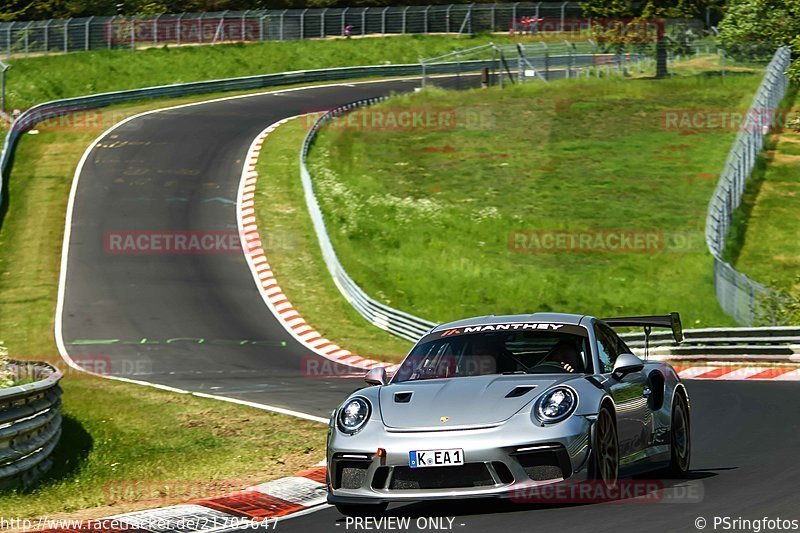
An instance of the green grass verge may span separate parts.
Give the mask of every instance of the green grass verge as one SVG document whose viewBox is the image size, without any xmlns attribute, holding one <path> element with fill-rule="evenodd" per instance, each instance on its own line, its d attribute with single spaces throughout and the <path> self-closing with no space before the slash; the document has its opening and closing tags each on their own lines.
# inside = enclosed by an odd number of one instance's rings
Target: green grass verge
<svg viewBox="0 0 800 533">
<path fill-rule="evenodd" d="M 299 176 L 298 150 L 314 118 L 308 117 L 291 121 L 281 126 L 266 138 L 258 164 L 259 176 L 255 198 L 258 225 L 261 238 L 271 268 L 288 299 L 310 325 L 315 327 L 323 336 L 360 355 L 391 361 L 398 361 L 410 350 L 410 343 L 393 336 L 367 323 L 341 295 L 325 266 L 305 203 L 303 190 Z"/>
<path fill-rule="evenodd" d="M 44 101 L 94 93 L 167 84 L 299 70 L 362 65 L 416 63 L 420 57 L 430 57 L 469 46 L 475 46 L 493 41 L 508 42 L 509 36 L 485 35 L 469 38 L 434 35 L 430 36 L 402 36 L 383 38 L 272 42 L 207 46 L 166 47 L 135 51 L 121 50 L 82 52 L 72 54 L 13 59 L 8 73 L 7 108 L 25 108 Z"/>
<path fill-rule="evenodd" d="M 0 517 L 18 518 L 79 512 L 76 516 L 87 518 L 233 491 L 241 486 L 291 474 L 324 458 L 325 426 L 235 405 L 79 375 L 68 375 L 63 381 L 63 436 L 55 456 L 55 466 L 48 476 L 27 492 L 0 492 Z M 192 100 L 184 99 L 108 109 L 95 126 L 71 128 L 41 127 L 39 134 L 22 137 L 8 184 L 10 205 L 0 232 L 0 333 L 11 358 L 49 360 L 60 364 L 53 338 L 54 316 L 66 204 L 74 168 L 88 144 L 112 122 L 144 110 Z"/>
<path fill-rule="evenodd" d="M 701 72 L 660 80 L 580 80 L 456 93 L 431 91 L 396 98 L 376 110 L 433 109 L 456 115 L 456 128 L 387 129 L 332 126 L 324 130 L 311 154 L 312 174 L 337 253 L 350 274 L 368 293 L 390 305 L 436 321 L 489 313 L 495 314 L 553 310 L 605 315 L 682 311 L 687 327 L 733 324 L 720 310 L 714 296 L 712 262 L 702 238 L 707 206 L 735 133 L 721 130 L 690 131 L 665 125 L 664 113 L 673 110 L 747 108 L 762 74 L 755 72 Z M 664 245 L 654 253 L 521 253 L 512 245 L 515 231 L 558 231 L 587 232 L 625 230 L 664 237 Z"/>
<path fill-rule="evenodd" d="M 784 103 L 788 120 L 782 132 L 770 139 L 759 168 L 748 185 L 748 191 L 737 214 L 737 223 L 733 228 L 737 236 L 735 263 L 736 268 L 753 279 L 779 289 L 797 293 L 800 289 L 800 246 L 797 241 L 800 236 L 800 137 L 800 116 L 797 111 L 800 106 L 800 93 L 795 89 L 790 93 L 791 99 Z"/>
</svg>

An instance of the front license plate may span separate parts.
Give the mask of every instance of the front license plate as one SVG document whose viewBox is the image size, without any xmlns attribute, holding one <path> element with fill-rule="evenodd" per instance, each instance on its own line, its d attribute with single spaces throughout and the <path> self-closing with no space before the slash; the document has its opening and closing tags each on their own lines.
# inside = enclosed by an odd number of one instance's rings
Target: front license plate
<svg viewBox="0 0 800 533">
<path fill-rule="evenodd" d="M 464 465 L 464 455 L 462 449 L 446 449 L 444 450 L 421 450 L 409 452 L 409 466 L 414 468 L 445 466 Z"/>
</svg>

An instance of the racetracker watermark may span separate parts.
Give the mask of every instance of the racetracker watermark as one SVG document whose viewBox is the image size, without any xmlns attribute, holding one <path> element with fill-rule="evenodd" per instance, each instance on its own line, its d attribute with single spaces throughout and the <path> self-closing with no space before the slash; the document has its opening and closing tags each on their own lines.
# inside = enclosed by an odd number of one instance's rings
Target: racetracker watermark
<svg viewBox="0 0 800 533">
<path fill-rule="evenodd" d="M 213 482 L 201 482 L 185 480 L 165 480 L 156 482 L 148 481 L 111 481 L 103 486 L 104 504 L 109 505 L 115 505 L 123 503 L 146 502 L 162 505 L 177 501 L 190 501 L 223 497 L 248 488 L 253 483 L 247 483 L 240 480 L 221 480 Z"/>
<path fill-rule="evenodd" d="M 240 235 L 236 230 L 144 230 L 142 231 L 108 231 L 104 237 L 104 249 L 106 253 L 115 254 L 146 255 L 193 254 L 239 254 L 243 252 Z"/>
<path fill-rule="evenodd" d="M 663 480 L 621 479 L 612 487 L 598 480 L 589 480 L 573 482 L 561 482 L 511 490 L 509 496 L 512 502 L 524 504 L 580 504 L 624 500 L 634 503 L 700 503 L 704 496 L 704 487 L 701 481 L 690 481 L 674 485 L 668 485 Z"/>
<path fill-rule="evenodd" d="M 104 129 L 128 117 L 130 113 L 115 111 L 95 109 L 71 108 L 60 108 L 56 111 L 43 108 L 20 117 L 17 125 L 25 129 L 31 129 L 35 127 L 43 131 L 95 131 Z M 129 127 L 138 127 L 135 122 Z"/>
<path fill-rule="evenodd" d="M 326 124 L 326 128 L 334 130 L 351 131 L 449 131 L 457 128 L 474 130 L 481 129 L 493 129 L 496 124 L 495 114 L 491 109 L 479 107 L 421 108 L 393 108 L 366 106 L 335 117 Z M 313 114 L 308 114 L 305 119 L 309 128 L 316 122 L 318 117 Z"/>
<path fill-rule="evenodd" d="M 690 252 L 702 247 L 702 232 L 672 232 L 666 233 L 659 230 L 652 229 L 648 230 L 515 230 L 509 233 L 508 246 L 511 251 L 517 253 L 636 253 L 651 254 L 663 251 L 678 252 Z"/>
<path fill-rule="evenodd" d="M 72 355 L 70 364 L 59 356 L 27 357 L 23 359 L 34 361 L 40 361 L 45 362 L 56 368 L 64 378 L 87 378 L 93 375 L 106 376 L 129 376 L 151 374 L 153 365 L 151 360 L 147 358 L 112 358 L 106 355 Z M 32 363 L 27 365 L 18 365 L 18 377 L 36 379 L 39 366 Z"/>
<path fill-rule="evenodd" d="M 797 124 L 800 119 L 800 110 L 796 109 L 787 110 L 770 108 L 752 108 L 748 110 L 716 108 L 698 108 L 694 109 L 670 109 L 661 111 L 660 125 L 663 130 L 691 133 L 706 131 L 738 131 L 742 129 L 749 132 L 768 132 L 774 129 L 780 129 Z"/>
</svg>

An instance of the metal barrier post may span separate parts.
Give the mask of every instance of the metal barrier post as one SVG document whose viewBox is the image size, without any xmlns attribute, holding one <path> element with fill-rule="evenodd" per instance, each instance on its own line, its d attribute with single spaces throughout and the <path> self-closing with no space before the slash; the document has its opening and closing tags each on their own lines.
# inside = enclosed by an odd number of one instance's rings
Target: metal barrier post
<svg viewBox="0 0 800 533">
<path fill-rule="evenodd" d="M 177 29 L 176 34 L 176 41 L 178 46 L 182 45 L 181 44 L 182 36 L 182 20 L 185 14 L 185 12 L 183 12 L 178 16 L 176 26 Z"/>
<path fill-rule="evenodd" d="M 161 18 L 161 13 L 153 19 L 152 27 L 153 37 L 153 45 L 157 47 L 158 45 L 158 23 L 160 16 Z"/>
<path fill-rule="evenodd" d="M 49 27 L 52 22 L 52 19 L 48 19 L 44 27 L 44 51 L 46 55 L 49 51 Z"/>
<path fill-rule="evenodd" d="M 406 34 L 407 24 L 407 12 L 410 6 L 406 6 L 403 11 L 402 16 L 402 34 Z"/>
<path fill-rule="evenodd" d="M 89 51 L 90 49 L 90 34 L 91 22 L 94 18 L 94 16 L 90 16 L 87 21 L 85 25 L 85 51 Z"/>
<path fill-rule="evenodd" d="M 69 18 L 65 21 L 64 30 L 64 52 L 67 53 L 69 52 L 69 37 L 68 32 L 69 24 L 72 19 L 73 18 Z"/>
<path fill-rule="evenodd" d="M 304 20 L 305 14 L 308 10 L 308 7 L 301 12 L 300 17 L 299 38 L 302 40 L 304 37 Z"/>
<path fill-rule="evenodd" d="M 24 52 L 26 56 L 28 55 L 29 51 L 29 28 L 33 21 L 29 21 L 27 25 L 24 28 Z"/>
<path fill-rule="evenodd" d="M 0 112 L 6 112 L 6 73 L 10 66 L 0 61 Z"/>
<path fill-rule="evenodd" d="M 385 7 L 382 11 L 381 34 L 385 36 L 386 34 L 386 14 L 389 8 L 390 7 Z"/>
<path fill-rule="evenodd" d="M 361 34 L 363 37 L 366 33 L 366 11 L 370 8 L 363 8 L 361 14 Z"/>
<path fill-rule="evenodd" d="M 445 18 L 446 18 L 446 33 L 450 33 L 451 32 L 450 25 L 450 14 L 453 6 L 452 4 L 447 7 Z"/>
</svg>

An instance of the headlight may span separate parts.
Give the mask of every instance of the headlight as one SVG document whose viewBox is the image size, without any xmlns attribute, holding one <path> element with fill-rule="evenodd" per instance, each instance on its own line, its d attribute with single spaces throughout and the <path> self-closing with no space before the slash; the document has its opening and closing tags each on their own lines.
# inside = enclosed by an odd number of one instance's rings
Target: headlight
<svg viewBox="0 0 800 533">
<path fill-rule="evenodd" d="M 546 424 L 556 423 L 564 420 L 572 414 L 577 406 L 578 401 L 575 391 L 568 387 L 560 386 L 547 391 L 538 401 L 536 407 L 536 414 L 540 421 Z"/>
<path fill-rule="evenodd" d="M 365 399 L 358 396 L 347 401 L 340 410 L 337 418 L 339 430 L 349 434 L 354 434 L 362 428 L 369 418 L 371 409 L 369 402 Z"/>
</svg>

